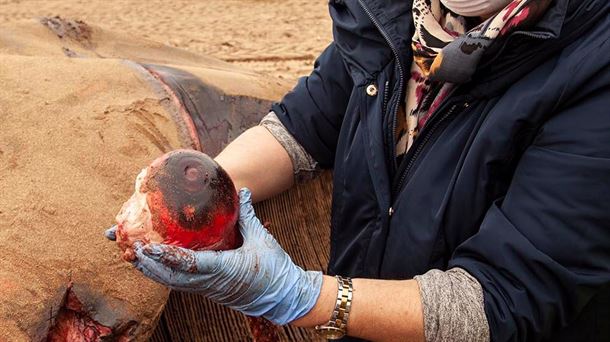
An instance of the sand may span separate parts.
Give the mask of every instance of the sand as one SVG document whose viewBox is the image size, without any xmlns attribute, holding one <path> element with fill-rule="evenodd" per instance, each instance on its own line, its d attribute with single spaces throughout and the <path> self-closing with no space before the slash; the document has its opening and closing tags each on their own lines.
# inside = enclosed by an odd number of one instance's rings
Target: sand
<svg viewBox="0 0 610 342">
<path fill-rule="evenodd" d="M 69 283 L 77 283 L 77 295 L 89 305 L 95 306 L 103 295 L 104 306 L 119 314 L 111 314 L 103 324 L 116 324 L 116 317 L 133 317 L 134 304 L 143 312 L 135 314 L 146 331 L 152 327 L 160 309 L 158 303 L 166 299 L 168 291 L 131 271 L 130 264 L 111 261 L 119 257 L 116 247 L 100 238 L 104 226 L 112 225 L 119 203 L 130 193 L 133 173 L 153 156 L 181 145 L 175 127 L 152 92 L 141 85 L 141 81 L 125 67 L 121 68 L 113 61 L 95 62 L 91 60 L 78 60 L 84 67 L 73 67 L 71 59 L 61 64 L 51 58 L 37 57 L 0 56 L 0 64 L 12 67 L 0 69 L 3 88 L 0 92 L 2 130 L 0 135 L 0 249 L 3 253 L 0 266 L 0 340 L 20 341 L 43 336 L 51 320 L 40 319 L 56 314 Z M 160 146 L 152 143 L 153 138 L 163 142 Z M 99 307 L 102 316 L 109 314 Z"/>
<path fill-rule="evenodd" d="M 147 38 L 175 47 L 221 59 L 266 74 L 291 81 L 310 72 L 314 59 L 332 40 L 331 23 L 326 0 L 210 0 L 200 1 L 176 0 L 172 1 L 146 0 L 48 0 L 0 0 L 0 25 L 36 17 L 57 15 L 78 19 L 110 30 Z"/>
</svg>

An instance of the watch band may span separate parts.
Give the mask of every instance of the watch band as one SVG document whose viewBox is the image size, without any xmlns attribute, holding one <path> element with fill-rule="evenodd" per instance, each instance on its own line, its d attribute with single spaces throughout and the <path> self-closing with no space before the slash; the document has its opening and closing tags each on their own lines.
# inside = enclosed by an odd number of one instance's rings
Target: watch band
<svg viewBox="0 0 610 342">
<path fill-rule="evenodd" d="M 330 319 L 326 324 L 316 326 L 315 329 L 324 337 L 330 340 L 339 339 L 346 335 L 347 325 L 351 308 L 353 293 L 353 286 L 351 278 L 347 277 L 336 276 L 338 287 L 338 291 L 336 303 Z"/>
</svg>

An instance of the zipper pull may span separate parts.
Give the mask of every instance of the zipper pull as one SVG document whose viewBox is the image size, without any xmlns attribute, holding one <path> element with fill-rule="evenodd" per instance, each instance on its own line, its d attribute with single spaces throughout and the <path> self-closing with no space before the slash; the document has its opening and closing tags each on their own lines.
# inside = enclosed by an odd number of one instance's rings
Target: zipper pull
<svg viewBox="0 0 610 342">
<path fill-rule="evenodd" d="M 393 207 L 389 207 L 388 214 L 390 218 L 392 215 L 393 215 L 394 211 Z"/>
</svg>

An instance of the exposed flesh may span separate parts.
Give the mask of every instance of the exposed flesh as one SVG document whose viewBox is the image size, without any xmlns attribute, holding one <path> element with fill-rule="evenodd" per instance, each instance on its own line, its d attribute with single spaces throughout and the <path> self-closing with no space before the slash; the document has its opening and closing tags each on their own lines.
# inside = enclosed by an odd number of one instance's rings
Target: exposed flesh
<svg viewBox="0 0 610 342">
<path fill-rule="evenodd" d="M 116 218 L 118 228 L 116 236 L 119 247 L 123 252 L 122 258 L 127 261 L 133 261 L 135 257 L 133 250 L 133 246 L 136 241 L 140 241 L 145 244 L 150 243 L 161 243 L 164 239 L 160 234 L 153 229 L 152 225 L 151 214 L 147 202 L 146 193 L 141 191 L 142 185 L 147 175 L 147 167 L 138 174 L 136 179 L 134 192 L 130 198 L 125 202 Z"/>
</svg>

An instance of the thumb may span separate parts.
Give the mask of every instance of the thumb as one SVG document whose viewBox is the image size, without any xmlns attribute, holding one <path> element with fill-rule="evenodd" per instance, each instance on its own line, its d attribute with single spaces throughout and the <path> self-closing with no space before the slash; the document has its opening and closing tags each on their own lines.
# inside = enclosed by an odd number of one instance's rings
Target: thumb
<svg viewBox="0 0 610 342">
<path fill-rule="evenodd" d="M 254 217 L 255 215 L 254 209 L 252 204 L 251 193 L 249 189 L 244 187 L 240 189 L 239 194 L 239 207 L 240 205 L 239 211 L 240 219 L 248 217 Z"/>
<path fill-rule="evenodd" d="M 239 213 L 239 225 L 240 231 L 244 239 L 244 243 L 247 243 L 253 239 L 259 239 L 260 235 L 266 232 L 266 230 L 256 216 L 252 203 L 250 190 L 246 188 L 242 188 L 239 193 L 240 204 Z"/>
</svg>

